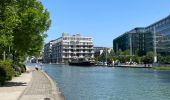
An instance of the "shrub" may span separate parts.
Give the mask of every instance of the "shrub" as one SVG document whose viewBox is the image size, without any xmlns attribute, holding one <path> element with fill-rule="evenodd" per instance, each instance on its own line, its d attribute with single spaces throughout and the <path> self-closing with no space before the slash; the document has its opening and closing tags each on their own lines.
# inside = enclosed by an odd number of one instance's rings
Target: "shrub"
<svg viewBox="0 0 170 100">
<path fill-rule="evenodd" d="M 17 77 L 21 75 L 21 72 L 15 71 L 15 77 Z"/>
<path fill-rule="evenodd" d="M 24 64 L 22 64 L 24 72 L 26 72 L 26 65 Z"/>
<path fill-rule="evenodd" d="M 16 72 L 15 76 L 17 76 L 21 74 L 22 73 L 26 72 L 26 66 L 24 64 L 18 63 L 17 64 L 13 64 L 13 68 L 14 68 Z"/>
<path fill-rule="evenodd" d="M 20 64 L 17 65 L 21 68 L 21 73 L 27 72 L 26 71 L 26 66 L 25 65 L 20 63 Z"/>
<path fill-rule="evenodd" d="M 15 76 L 17 76 L 21 75 L 21 69 L 18 65 L 14 64 L 12 65 L 15 71 Z"/>
<path fill-rule="evenodd" d="M 4 85 L 4 84 L 6 80 L 6 75 L 7 77 L 6 71 L 4 67 L 0 65 L 0 84 L 3 85 Z"/>
<path fill-rule="evenodd" d="M 12 78 L 13 75 L 14 77 L 14 70 L 11 65 L 11 62 L 9 61 L 0 61 L 0 81 L 1 85 L 3 85 L 5 81 L 13 79 Z"/>
</svg>

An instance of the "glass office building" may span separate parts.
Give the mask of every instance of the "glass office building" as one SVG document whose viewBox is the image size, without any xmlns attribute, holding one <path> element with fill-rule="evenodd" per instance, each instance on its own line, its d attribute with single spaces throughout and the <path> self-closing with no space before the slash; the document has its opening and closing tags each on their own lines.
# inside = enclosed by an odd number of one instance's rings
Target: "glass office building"
<svg viewBox="0 0 170 100">
<path fill-rule="evenodd" d="M 135 54 L 139 53 L 144 54 L 149 51 L 153 51 L 155 46 L 156 49 L 156 52 L 160 54 L 165 55 L 170 54 L 170 16 L 163 18 L 163 19 L 152 24 L 146 27 L 139 28 L 135 28 L 130 31 L 127 32 L 118 37 L 113 40 L 113 48 L 116 53 L 119 50 L 123 51 L 126 50 L 130 50 L 130 51 L 132 55 Z M 153 38 L 155 37 L 156 39 Z M 155 40 L 156 42 L 153 41 Z M 154 44 L 155 42 L 155 45 Z"/>
</svg>

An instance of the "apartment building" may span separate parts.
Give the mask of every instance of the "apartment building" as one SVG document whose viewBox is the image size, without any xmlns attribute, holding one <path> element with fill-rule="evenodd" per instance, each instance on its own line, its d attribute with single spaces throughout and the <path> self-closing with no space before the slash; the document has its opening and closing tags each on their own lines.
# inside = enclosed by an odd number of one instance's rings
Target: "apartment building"
<svg viewBox="0 0 170 100">
<path fill-rule="evenodd" d="M 52 62 L 52 47 L 55 41 L 56 40 L 53 40 L 48 43 L 46 45 L 45 43 L 43 56 L 43 61 L 44 63 L 48 63 Z"/>
<path fill-rule="evenodd" d="M 53 41 L 51 48 L 52 48 L 51 51 L 51 63 L 66 63 L 72 59 L 74 57 L 79 58 L 83 58 L 85 57 L 91 59 L 89 60 L 94 60 L 94 56 L 93 41 L 91 37 L 88 37 L 80 35 L 81 34 L 70 35 L 67 33 L 63 33 L 62 36 L 57 39 Z M 43 52 L 48 52 L 44 49 L 45 51 Z M 48 57 L 50 57 L 49 54 Z"/>
</svg>

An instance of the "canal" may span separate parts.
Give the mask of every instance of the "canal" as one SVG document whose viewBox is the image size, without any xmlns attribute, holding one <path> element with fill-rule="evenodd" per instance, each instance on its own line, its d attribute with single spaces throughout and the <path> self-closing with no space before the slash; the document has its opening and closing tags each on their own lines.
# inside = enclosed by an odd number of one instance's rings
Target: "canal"
<svg viewBox="0 0 170 100">
<path fill-rule="evenodd" d="M 141 68 L 142 69 L 132 68 L 125 68 L 103 67 L 81 67 L 62 65 L 44 64 L 43 66 L 43 70 L 45 70 L 52 78 L 58 85 L 60 87 L 60 91 L 65 95 L 66 99 L 67 100 L 170 100 L 170 72 L 166 71 L 155 71 L 151 69 L 147 69 Z"/>
</svg>

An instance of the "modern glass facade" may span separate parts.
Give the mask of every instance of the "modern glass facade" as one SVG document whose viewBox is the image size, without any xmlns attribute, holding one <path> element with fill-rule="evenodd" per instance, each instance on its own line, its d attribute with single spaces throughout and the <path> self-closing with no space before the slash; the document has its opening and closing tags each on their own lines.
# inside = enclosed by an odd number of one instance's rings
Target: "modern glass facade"
<svg viewBox="0 0 170 100">
<path fill-rule="evenodd" d="M 120 36 L 113 40 L 113 47 L 114 51 L 123 50 L 121 51 L 127 50 L 129 50 L 133 53 L 131 54 L 142 53 L 144 54 L 149 51 L 153 51 L 154 47 L 154 34 L 155 32 L 156 42 L 156 49 L 157 53 L 164 55 L 170 54 L 170 16 L 167 17 L 146 27 L 140 28 L 136 28 Z"/>
<path fill-rule="evenodd" d="M 129 50 L 131 55 L 136 54 L 139 52 L 145 53 L 146 51 L 145 45 L 148 45 L 144 43 L 146 42 L 145 41 L 147 40 L 146 36 L 147 38 L 146 34 L 147 35 L 150 33 L 145 33 L 144 30 L 144 28 L 134 28 L 134 29 L 128 32 L 127 32 L 124 34 L 113 40 L 113 48 L 115 52 L 122 50 L 121 51 Z"/>
<path fill-rule="evenodd" d="M 170 14 L 169 16 L 155 23 L 150 25 L 147 27 L 146 26 L 146 31 L 149 32 L 155 33 L 154 32 L 155 30 L 156 38 L 156 48 L 158 53 L 165 55 L 170 54 Z"/>
</svg>

